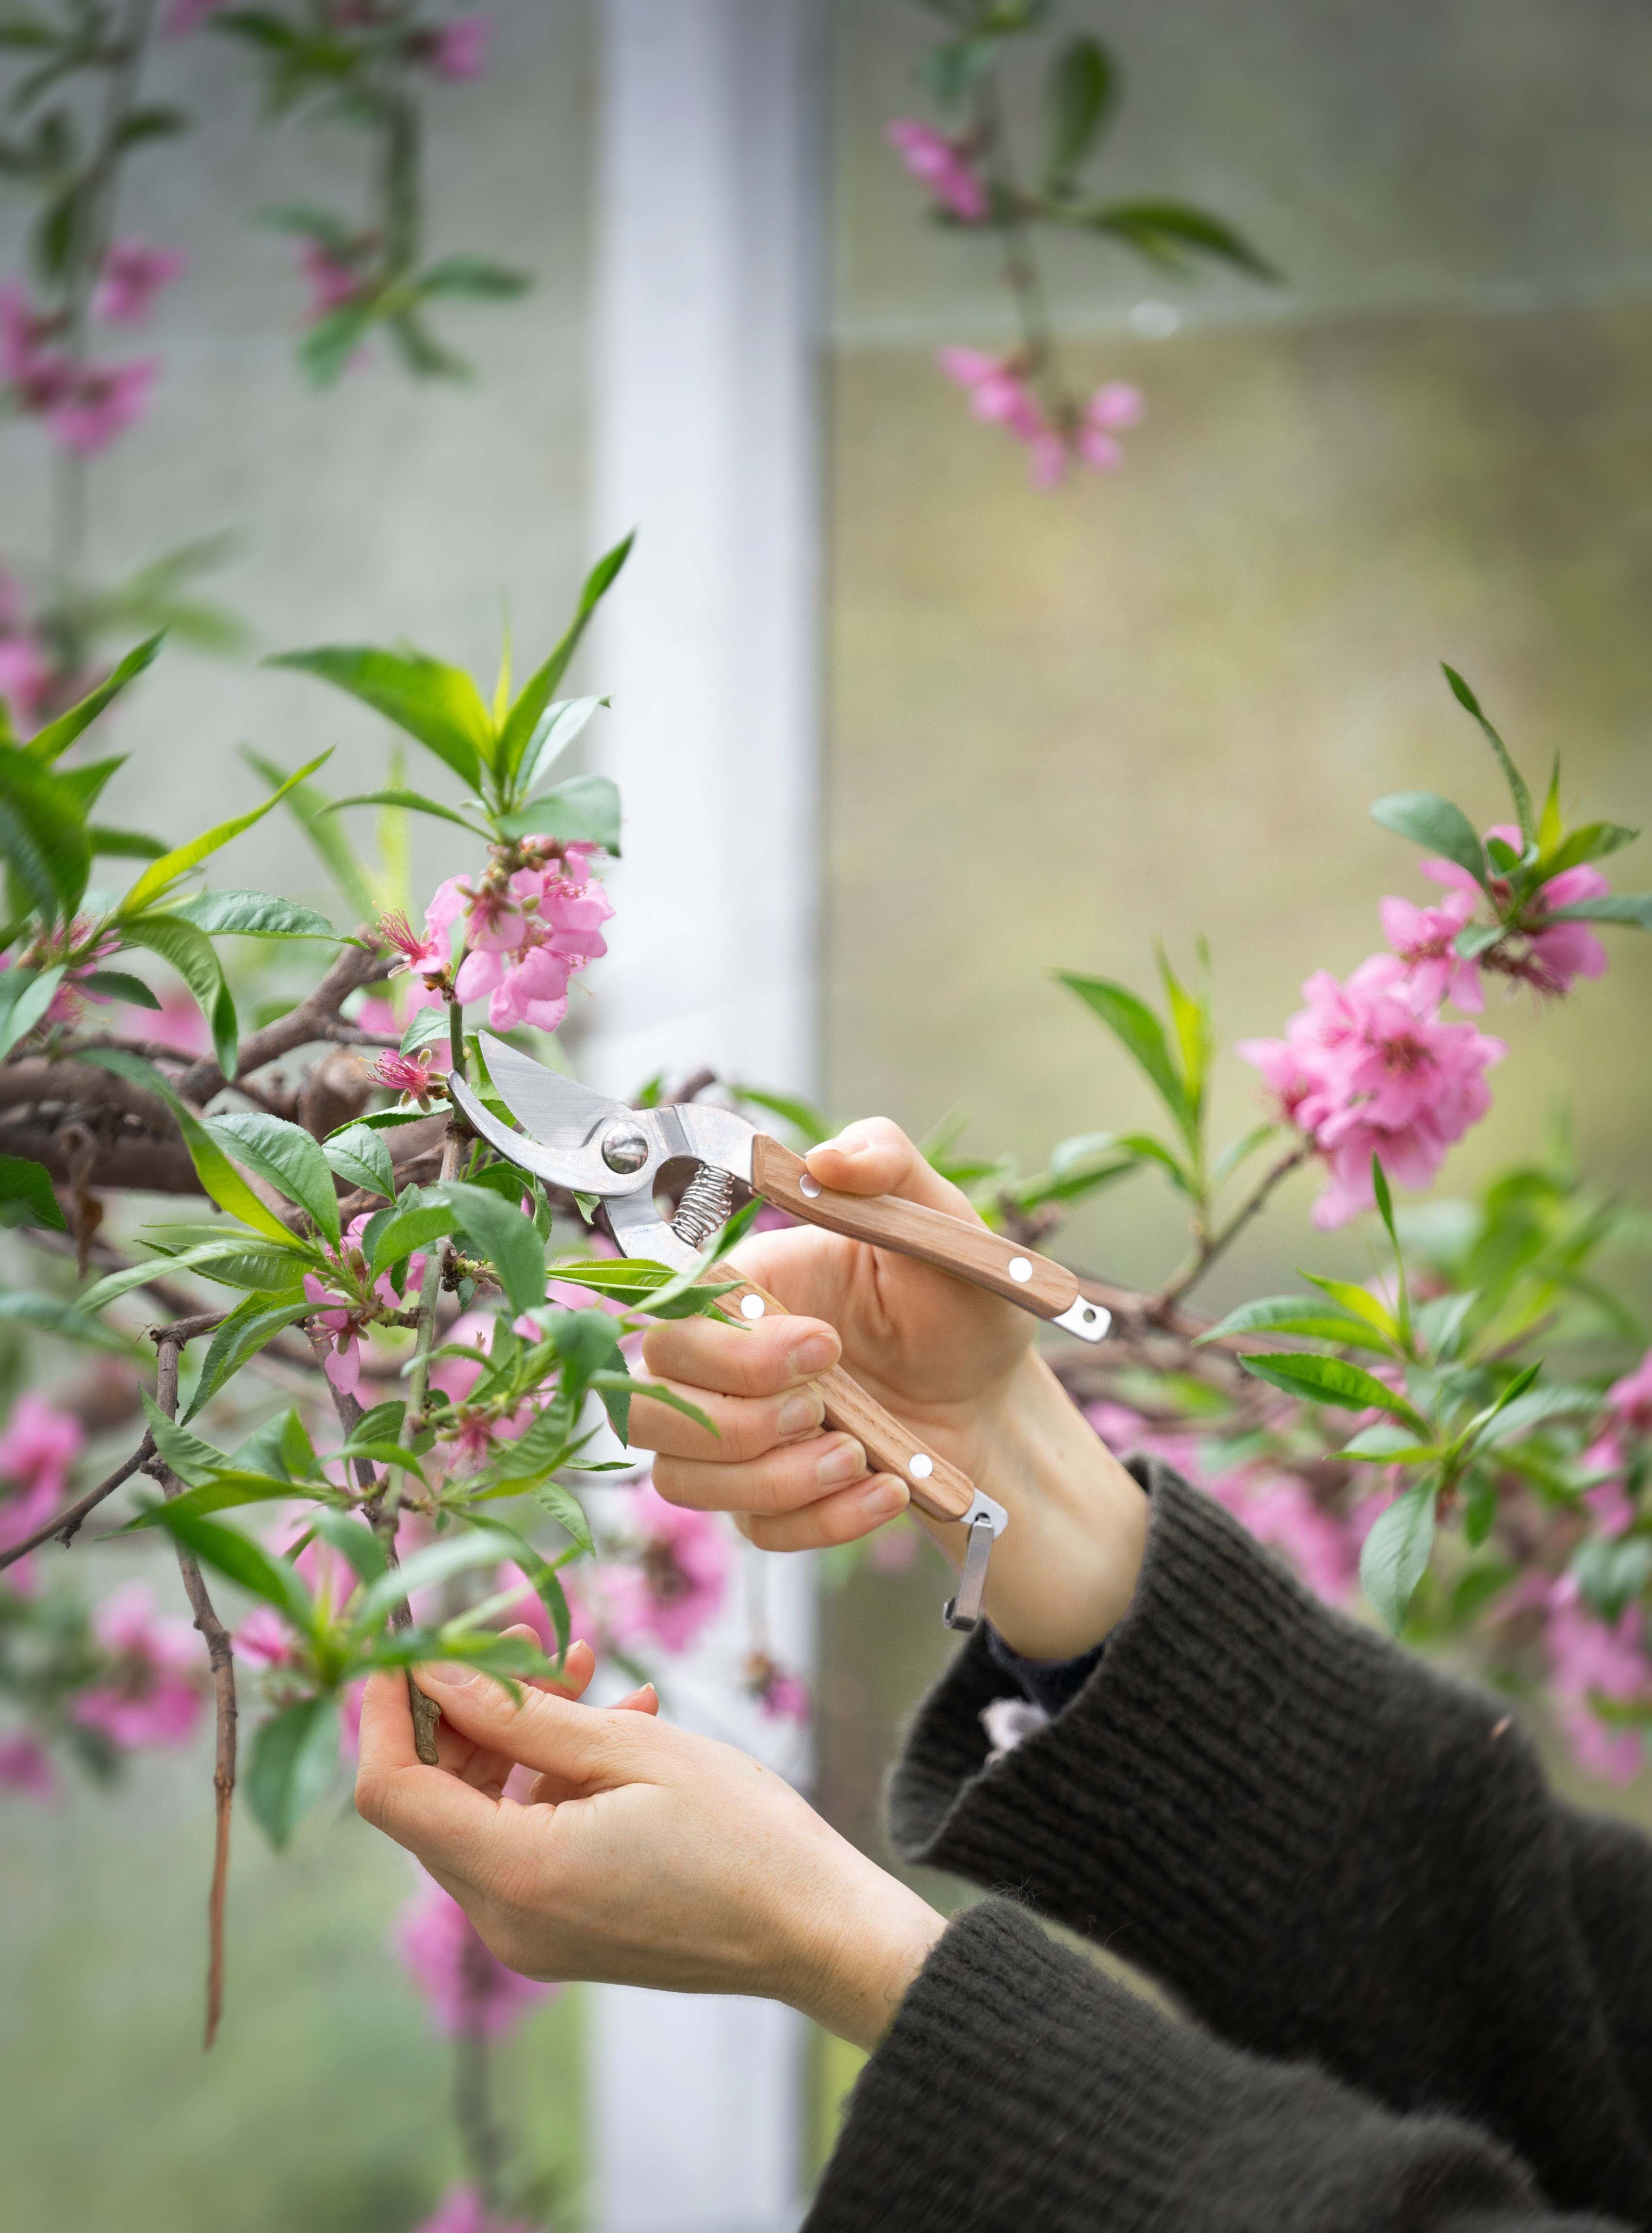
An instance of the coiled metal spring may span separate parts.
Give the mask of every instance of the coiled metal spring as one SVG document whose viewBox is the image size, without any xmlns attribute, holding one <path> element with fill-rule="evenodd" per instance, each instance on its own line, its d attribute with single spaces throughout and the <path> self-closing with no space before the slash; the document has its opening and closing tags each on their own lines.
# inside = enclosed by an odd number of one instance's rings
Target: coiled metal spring
<svg viewBox="0 0 1652 2233">
<path fill-rule="evenodd" d="M 700 1164 L 685 1190 L 671 1227 L 679 1240 L 696 1252 L 703 1248 L 710 1239 L 726 1222 L 733 1207 L 734 1182 L 731 1174 L 714 1165 Z"/>
</svg>

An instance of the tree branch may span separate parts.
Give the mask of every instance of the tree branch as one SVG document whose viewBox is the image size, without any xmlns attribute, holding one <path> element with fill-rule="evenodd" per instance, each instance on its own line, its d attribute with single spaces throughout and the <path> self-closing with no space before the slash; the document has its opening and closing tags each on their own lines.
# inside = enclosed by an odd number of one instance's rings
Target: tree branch
<svg viewBox="0 0 1652 2233">
<path fill-rule="evenodd" d="M 1146 1305 L 1148 1318 L 1161 1319 L 1173 1312 L 1177 1302 L 1204 1274 L 1265 1203 L 1278 1185 L 1312 1153 L 1313 1141 L 1303 1137 L 1272 1168 L 1222 1229 L 1201 1237 L 1188 1260 Z"/>
<path fill-rule="evenodd" d="M 342 1003 L 350 993 L 384 978 L 387 964 L 386 953 L 372 928 L 361 927 L 354 934 L 360 944 L 344 946 L 313 992 L 285 1015 L 242 1039 L 238 1051 L 237 1075 L 249 1074 L 302 1047 L 330 1037 Z M 179 1090 L 183 1099 L 202 1106 L 227 1084 L 217 1062 L 207 1058 L 198 1061 L 185 1072 Z"/>
<path fill-rule="evenodd" d="M 206 1644 L 215 1694 L 216 1741 L 214 1774 L 215 1822 L 214 1855 L 208 1905 L 209 1943 L 204 2047 L 210 2049 L 217 2034 L 223 2006 L 224 1915 L 233 1794 L 236 1781 L 238 1711 L 231 1639 L 213 1605 L 194 1556 L 181 1542 L 175 1545 L 179 1571 L 198 1630 Z M 167 1419 L 176 1418 L 179 1353 L 184 1342 L 205 1328 L 195 1321 L 153 1329 L 158 1354 L 156 1406 Z M 153 1459 L 147 1467 L 169 1501 L 181 1493 L 183 1483 Z"/>
</svg>

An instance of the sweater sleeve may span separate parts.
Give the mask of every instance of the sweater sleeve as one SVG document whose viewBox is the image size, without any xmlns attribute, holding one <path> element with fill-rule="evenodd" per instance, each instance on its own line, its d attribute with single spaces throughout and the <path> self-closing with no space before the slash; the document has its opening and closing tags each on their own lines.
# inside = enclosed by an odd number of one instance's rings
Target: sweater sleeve
<svg viewBox="0 0 1652 2233">
<path fill-rule="evenodd" d="M 906 1996 L 891 2030 L 862 2074 L 804 2233 L 1613 2233 L 1611 2221 L 1545 2210 L 1525 2171 L 1504 2150 L 1456 2119 L 1436 2115 L 1396 2117 L 1311 2068 L 1266 2063 L 1174 2021 L 1079 1956 L 1052 1943 L 1029 1916 L 1007 1902 L 985 1901 L 952 1924 Z"/>
<path fill-rule="evenodd" d="M 1319 1605 L 1213 1501 L 1154 1464 L 1148 1551 L 1134 1605 L 1080 1695 L 1053 1721 L 990 1766 L 980 1709 L 1015 1686 L 975 1637 L 924 1705 L 891 1786 L 892 1833 L 901 1852 L 1032 1903 L 1163 1982 L 1214 2034 L 1247 2049 L 1317 2066 L 1402 2115 L 1440 2112 L 1466 2119 L 1529 2162 L 1551 2202 L 1652 2222 L 1652 1855 L 1634 1833 L 1562 1807 L 1548 1794 L 1533 1754 L 1499 1706 Z"/>
</svg>

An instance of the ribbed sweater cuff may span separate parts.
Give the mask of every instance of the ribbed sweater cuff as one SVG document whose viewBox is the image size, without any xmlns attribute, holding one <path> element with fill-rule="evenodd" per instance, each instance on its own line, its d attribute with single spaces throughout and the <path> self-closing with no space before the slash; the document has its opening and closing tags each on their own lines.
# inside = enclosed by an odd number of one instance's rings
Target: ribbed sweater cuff
<svg viewBox="0 0 1652 2233">
<path fill-rule="evenodd" d="M 1031 1917 L 1005 1902 L 986 1901 L 953 1922 L 905 1999 L 891 2031 L 863 2072 L 804 2233 L 1145 2233 L 1148 2227 L 1218 2228 L 1225 2233 L 1290 2233 L 1290 2228 L 1420 2233 L 1447 2217 L 1486 2210 L 1480 2232 L 1525 2223 L 1531 2191 L 1515 2167 L 1460 2126 L 1439 2119 L 1394 2120 L 1309 2070 L 1278 2067 L 1235 2053 L 1172 2021 L 1086 1961 L 1053 1943 Z"/>
</svg>

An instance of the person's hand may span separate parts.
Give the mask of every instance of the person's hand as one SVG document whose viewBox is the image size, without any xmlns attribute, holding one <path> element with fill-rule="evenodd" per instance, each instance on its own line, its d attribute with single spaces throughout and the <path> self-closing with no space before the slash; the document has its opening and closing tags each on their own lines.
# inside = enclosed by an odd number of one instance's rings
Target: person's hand
<svg viewBox="0 0 1652 2233">
<path fill-rule="evenodd" d="M 656 1721 L 652 1692 L 601 1710 L 527 1686 L 517 1703 L 494 1679 L 450 1663 L 418 1669 L 419 1687 L 442 1707 L 441 1767 L 419 1764 L 404 1681 L 385 1674 L 371 1678 L 364 1699 L 355 1801 L 361 1816 L 411 1851 L 460 1904 L 491 1952 L 508 1967 L 536 1978 L 626 1982 L 674 1990 L 755 1995 L 784 2000 L 855 2045 L 875 2046 L 944 1924 L 940 1917 L 841 1838 L 778 1776 L 744 1753 Z M 518 1762 L 537 1774 L 527 1804 L 504 1796 L 505 1777 Z M 576 1645 L 581 1658 L 566 1689 L 583 1689 L 592 1669 L 588 1650 Z"/>
<path fill-rule="evenodd" d="M 817 1377 L 839 1361 L 866 1390 L 1007 1508 L 1011 1523 L 993 1549 L 985 1602 L 987 1616 L 1013 1649 L 1044 1660 L 1073 1657 L 1099 1641 L 1124 1613 L 1134 1591 L 1146 1534 L 1143 1494 L 1089 1429 L 1035 1349 L 1033 1317 L 959 1279 L 899 1254 L 803 1226 L 744 1240 L 732 1261 L 796 1315 L 732 1325 L 701 1317 L 654 1325 L 644 1340 L 647 1372 L 689 1398 L 712 1419 L 715 1436 L 666 1405 L 633 1399 L 629 1442 L 657 1452 L 654 1480 L 662 1496 L 684 1507 L 731 1510 L 759 1547 L 797 1550 L 852 1541 L 901 1512 L 909 1501 L 905 1483 L 891 1476 L 868 1476 L 862 1449 L 848 1435 L 824 1434 Z M 975 1221 L 967 1196 L 936 1174 L 892 1122 L 870 1118 L 809 1153 L 808 1169 L 827 1187 L 866 1196 L 888 1193 Z M 964 1531 L 924 1520 L 956 1564 Z"/>
</svg>

